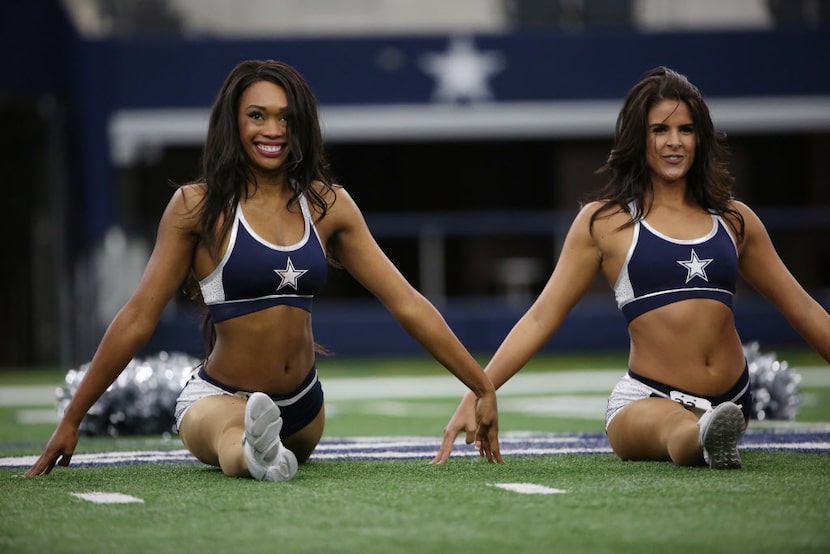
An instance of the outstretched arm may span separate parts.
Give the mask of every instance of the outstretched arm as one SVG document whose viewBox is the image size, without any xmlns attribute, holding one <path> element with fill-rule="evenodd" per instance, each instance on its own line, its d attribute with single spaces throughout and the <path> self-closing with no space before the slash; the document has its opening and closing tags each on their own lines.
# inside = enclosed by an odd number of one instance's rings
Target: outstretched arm
<svg viewBox="0 0 830 554">
<path fill-rule="evenodd" d="M 540 295 L 529 309 L 514 326 L 498 349 L 486 368 L 486 372 L 497 389 L 517 373 L 544 345 L 560 326 L 566 316 L 591 285 L 600 267 L 601 256 L 588 227 L 590 215 L 597 208 L 594 204 L 580 211 L 573 223 L 563 244 L 563 249 L 552 274 Z M 470 443 L 472 397 L 468 393 L 462 400 L 445 429 L 441 446 L 432 463 L 443 463 L 449 458 L 456 438 L 463 432 L 467 432 L 466 443 Z"/>
<path fill-rule="evenodd" d="M 386 307 L 402 327 L 438 361 L 468 387 L 475 399 L 476 443 L 482 456 L 493 462 L 502 462 L 498 441 L 498 421 L 495 388 L 480 366 L 457 338 L 437 309 L 409 283 L 382 251 L 370 233 L 357 206 L 345 190 L 338 188 L 336 202 L 318 227 L 325 230 L 329 238 L 327 246 L 342 266 Z"/>
<path fill-rule="evenodd" d="M 68 466 L 78 441 L 78 430 L 83 418 L 92 406 L 115 380 L 138 351 L 150 338 L 157 324 L 163 309 L 185 278 L 195 241 L 183 224 L 187 219 L 181 188 L 175 194 L 162 217 L 155 247 L 144 273 L 132 297 L 118 313 L 110 324 L 76 392 L 65 410 L 61 420 L 41 455 L 25 475 L 31 476 L 48 474 L 56 464 Z"/>
<path fill-rule="evenodd" d="M 743 278 L 754 288 L 772 302 L 791 324 L 820 355 L 830 363 L 830 314 L 814 299 L 807 292 L 791 273 L 780 258 L 774 247 L 766 229 L 756 214 L 743 203 L 733 202 L 734 206 L 743 216 L 745 223 L 745 236 L 739 247 L 740 253 L 739 267 Z"/>
</svg>

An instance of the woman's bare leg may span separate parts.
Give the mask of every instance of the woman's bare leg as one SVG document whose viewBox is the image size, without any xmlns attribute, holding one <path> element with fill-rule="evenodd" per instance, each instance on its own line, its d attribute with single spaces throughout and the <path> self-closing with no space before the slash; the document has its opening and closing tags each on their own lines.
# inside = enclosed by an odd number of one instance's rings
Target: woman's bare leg
<svg viewBox="0 0 830 554">
<path fill-rule="evenodd" d="M 698 416 L 675 401 L 662 398 L 646 398 L 631 403 L 620 411 L 613 419 L 608 427 L 608 439 L 613 450 L 623 460 L 670 460 L 677 465 L 692 466 L 704 464 L 703 448 L 699 440 Z"/>
<path fill-rule="evenodd" d="M 220 467 L 225 475 L 239 477 L 249 476 L 242 445 L 246 401 L 238 397 L 226 395 L 217 395 L 204 398 L 196 402 L 186 412 L 179 430 L 181 440 L 191 453 L 204 463 Z M 316 417 L 305 427 L 283 440 L 283 445 L 294 453 L 299 463 L 305 462 L 319 443 L 325 424 L 325 411 L 324 406 Z"/>
<path fill-rule="evenodd" d="M 237 477 L 249 476 L 242 446 L 242 437 L 244 433 L 244 418 L 246 401 L 238 397 L 226 395 L 216 395 L 200 399 L 189 408 L 185 414 L 179 429 L 180 438 L 189 451 L 201 461 L 207 464 L 220 467 L 225 475 Z"/>
</svg>

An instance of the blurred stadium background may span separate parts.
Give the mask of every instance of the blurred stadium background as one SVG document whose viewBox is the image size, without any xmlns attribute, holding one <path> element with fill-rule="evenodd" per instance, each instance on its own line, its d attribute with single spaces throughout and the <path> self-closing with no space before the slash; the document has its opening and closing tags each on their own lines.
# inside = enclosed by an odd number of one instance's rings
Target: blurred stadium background
<svg viewBox="0 0 830 554">
<path fill-rule="evenodd" d="M 152 247 L 156 223 L 176 184 L 196 178 L 210 104 L 229 69 L 245 58 L 274 58 L 291 63 L 307 77 L 319 100 L 330 159 L 336 175 L 358 200 L 378 241 L 407 277 L 440 307 L 459 337 L 473 352 L 491 353 L 543 284 L 580 199 L 603 183 L 594 173 L 608 155 L 617 111 L 628 88 L 649 68 L 666 64 L 688 75 L 708 100 L 717 127 L 728 135 L 739 197 L 754 206 L 766 223 L 780 253 L 795 275 L 827 308 L 830 297 L 830 0 L 815 0 L 365 0 L 5 0 L 0 3 L 0 141 L 0 172 L 7 215 L 0 220 L 3 241 L 0 292 L 0 367 L 80 364 L 90 358 L 106 324 L 132 291 Z M 341 355 L 404 354 L 421 351 L 380 306 L 346 275 L 334 270 L 314 313 L 317 340 Z M 548 346 L 551 351 L 621 349 L 627 345 L 625 326 L 606 284 L 597 281 L 596 289 L 580 304 Z M 742 287 L 736 300 L 736 317 L 744 341 L 759 341 L 765 349 L 805 344 L 765 300 Z M 171 304 L 146 352 L 168 349 L 201 355 L 197 313 L 184 297 Z"/>
</svg>

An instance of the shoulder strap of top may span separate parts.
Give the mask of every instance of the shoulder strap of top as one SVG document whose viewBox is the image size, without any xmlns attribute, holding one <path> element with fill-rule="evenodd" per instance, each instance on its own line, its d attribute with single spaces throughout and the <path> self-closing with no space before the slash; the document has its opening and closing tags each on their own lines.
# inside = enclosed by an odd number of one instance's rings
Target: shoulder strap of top
<svg viewBox="0 0 830 554">
<path fill-rule="evenodd" d="M 301 194 L 298 199 L 303 214 L 305 218 L 309 221 L 311 221 L 311 217 L 310 210 L 307 200 L 304 194 Z"/>
<path fill-rule="evenodd" d="M 631 218 L 636 218 L 639 213 L 639 211 L 634 201 L 630 201 L 628 204 L 628 208 L 629 214 L 633 217 Z"/>
</svg>

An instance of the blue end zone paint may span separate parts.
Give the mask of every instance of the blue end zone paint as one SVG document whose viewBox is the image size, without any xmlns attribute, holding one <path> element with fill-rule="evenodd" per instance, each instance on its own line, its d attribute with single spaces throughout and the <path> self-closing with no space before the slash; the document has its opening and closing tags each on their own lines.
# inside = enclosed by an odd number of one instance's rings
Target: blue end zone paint
<svg viewBox="0 0 830 554">
<path fill-rule="evenodd" d="M 368 438 L 324 439 L 311 457 L 311 461 L 334 460 L 391 460 L 414 459 L 431 460 L 437 452 L 440 445 L 440 439 L 431 437 L 366 437 Z M 538 456 L 572 454 L 610 454 L 611 450 L 604 434 L 504 434 L 499 438 L 503 456 Z M 739 447 L 744 450 L 830 454 L 830 431 L 777 430 L 773 431 L 747 431 Z M 183 449 L 165 451 L 159 450 L 145 450 L 95 453 L 79 453 L 73 456 L 71 467 L 107 466 L 150 463 L 199 463 L 190 453 Z M 37 456 L 21 456 L 17 457 L 0 457 L 0 468 L 29 468 L 35 461 Z M 452 457 L 478 457 L 478 452 L 471 446 L 460 442 L 455 448 Z"/>
</svg>

